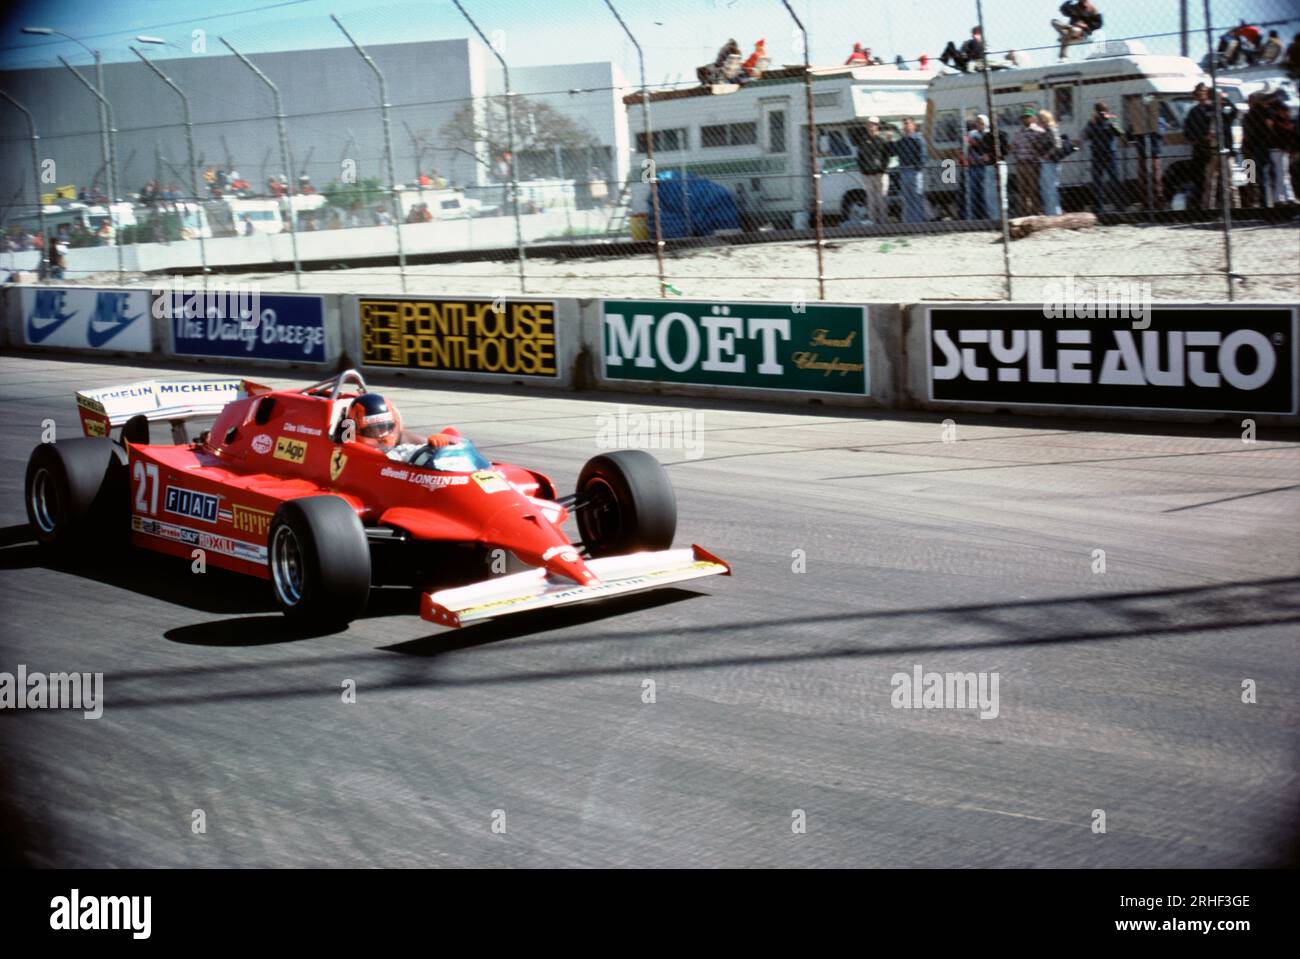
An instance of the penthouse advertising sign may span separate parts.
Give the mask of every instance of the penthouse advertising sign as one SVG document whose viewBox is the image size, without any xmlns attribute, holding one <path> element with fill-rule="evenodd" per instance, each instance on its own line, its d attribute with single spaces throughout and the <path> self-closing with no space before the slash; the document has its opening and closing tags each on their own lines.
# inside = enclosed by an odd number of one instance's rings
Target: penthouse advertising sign
<svg viewBox="0 0 1300 959">
<path fill-rule="evenodd" d="M 1047 318 L 1042 310 L 981 307 L 931 309 L 926 316 L 929 398 L 933 401 L 1154 410 L 1288 414 L 1297 412 L 1297 310 L 1285 306 L 1154 307 L 1141 323 L 1125 318 Z"/>
<path fill-rule="evenodd" d="M 431 370 L 552 377 L 557 377 L 557 339 L 554 302 L 520 301 L 505 299 L 385 299 L 363 298 L 358 302 L 363 365 Z"/>
</svg>

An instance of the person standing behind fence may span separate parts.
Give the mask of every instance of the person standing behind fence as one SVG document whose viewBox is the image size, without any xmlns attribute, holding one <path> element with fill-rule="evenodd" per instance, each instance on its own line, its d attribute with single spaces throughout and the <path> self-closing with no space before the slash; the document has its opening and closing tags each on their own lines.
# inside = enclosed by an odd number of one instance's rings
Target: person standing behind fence
<svg viewBox="0 0 1300 959">
<path fill-rule="evenodd" d="M 903 136 L 892 146 L 899 161 L 900 191 L 903 207 L 903 223 L 921 223 L 927 220 L 925 203 L 924 172 L 927 150 L 923 135 L 918 130 L 915 120 L 909 117 L 903 120 Z"/>
<path fill-rule="evenodd" d="M 1267 104 L 1272 119 L 1270 149 L 1271 167 L 1274 179 L 1273 192 L 1275 204 L 1297 204 L 1297 197 L 1291 180 L 1291 152 L 1297 145 L 1297 123 L 1288 104 L 1286 91 L 1279 89 L 1268 98 Z"/>
<path fill-rule="evenodd" d="M 1040 139 L 1045 132 L 1037 123 L 1037 112 L 1031 107 L 1026 107 L 1022 112 L 1020 129 L 1016 132 L 1011 144 L 1011 158 L 1014 163 L 1018 216 L 1033 216 L 1041 213 L 1040 180 Z"/>
<path fill-rule="evenodd" d="M 880 136 L 880 122 L 878 117 L 873 116 L 868 119 L 866 133 L 862 138 L 857 149 L 857 164 L 865 186 L 865 202 L 868 220 L 878 225 L 888 223 L 887 197 L 889 181 L 888 168 L 890 159 L 893 154 L 893 144 Z"/>
<path fill-rule="evenodd" d="M 1244 156 L 1253 166 L 1253 175 L 1247 179 L 1253 186 L 1253 205 L 1264 208 L 1273 207 L 1275 200 L 1273 193 L 1274 185 L 1271 167 L 1271 156 L 1270 145 L 1273 139 L 1273 117 L 1266 100 L 1267 94 L 1263 91 L 1256 91 L 1249 96 L 1247 113 L 1242 122 L 1242 144 Z"/>
<path fill-rule="evenodd" d="M 1040 193 L 1044 215 L 1060 215 L 1062 211 L 1059 192 L 1059 175 L 1060 161 L 1074 152 L 1074 146 L 1068 137 L 1063 137 L 1053 114 L 1047 110 L 1039 110 L 1038 121 L 1044 132 L 1039 141 L 1040 151 Z"/>
<path fill-rule="evenodd" d="M 984 200 L 984 210 L 988 218 L 1001 220 L 998 187 L 998 158 L 1006 159 L 1008 155 L 1008 139 L 1005 132 L 999 129 L 995 140 L 988 115 L 979 114 L 975 120 L 980 134 L 979 139 L 973 139 L 972 144 L 977 150 L 980 158 L 980 170 L 982 174 L 979 178 Z"/>
<path fill-rule="evenodd" d="M 1121 211 L 1124 206 L 1124 190 L 1118 176 L 1115 142 L 1121 134 L 1116 124 L 1116 117 L 1110 113 L 1104 101 L 1094 105 L 1094 113 L 1084 128 L 1083 139 L 1090 148 L 1091 172 L 1094 212 L 1099 215 L 1104 213 L 1107 202 L 1114 203 Z"/>
</svg>

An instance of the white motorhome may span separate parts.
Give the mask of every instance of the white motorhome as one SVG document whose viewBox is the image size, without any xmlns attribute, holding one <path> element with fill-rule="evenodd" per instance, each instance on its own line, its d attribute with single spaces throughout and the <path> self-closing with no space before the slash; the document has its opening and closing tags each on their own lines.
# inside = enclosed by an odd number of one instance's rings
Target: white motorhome
<svg viewBox="0 0 1300 959">
<path fill-rule="evenodd" d="M 1167 125 L 1162 150 L 1163 173 L 1167 186 L 1179 180 L 1178 164 L 1192 155 L 1182 132 L 1183 122 L 1195 102 L 1193 91 L 1197 84 L 1211 80 L 1191 58 L 1147 54 L 1138 42 L 1111 42 L 1082 61 L 990 71 L 988 77 L 999 128 L 1011 138 L 1020 124 L 1020 116 L 1025 107 L 1052 111 L 1064 136 L 1078 141 L 1097 103 L 1104 102 L 1126 130 L 1141 113 L 1140 106 L 1154 104 Z M 958 158 L 968 121 L 988 112 L 984 74 L 973 72 L 942 75 L 932 82 L 927 99 L 924 130 L 933 163 Z M 1060 166 L 1060 184 L 1065 208 L 1085 208 L 1090 198 L 1090 163 L 1087 145 Z M 957 206 L 954 188 L 937 175 L 927 181 L 927 194 L 932 203 L 952 211 Z M 1117 158 L 1122 181 L 1138 180 L 1138 152 L 1134 145 L 1121 140 Z M 1239 80 L 1219 76 L 1219 88 L 1241 109 L 1245 108 Z M 1234 141 L 1240 144 L 1240 125 L 1234 131 Z"/>
<path fill-rule="evenodd" d="M 750 213 L 772 225 L 806 225 L 814 208 L 808 166 L 808 118 L 803 66 L 775 69 L 743 85 L 723 84 L 654 92 L 650 97 L 654 157 L 659 174 L 688 174 L 712 180 L 743 199 Z M 892 66 L 813 68 L 813 108 L 817 127 L 822 209 L 826 220 L 852 217 L 862 207 L 862 184 L 857 170 L 855 144 L 871 115 L 897 135 L 903 118 L 923 119 L 928 85 L 937 73 L 933 70 L 901 70 Z M 633 145 L 631 209 L 638 213 L 647 209 L 649 187 L 639 179 L 647 149 L 639 91 L 624 98 Z"/>
</svg>

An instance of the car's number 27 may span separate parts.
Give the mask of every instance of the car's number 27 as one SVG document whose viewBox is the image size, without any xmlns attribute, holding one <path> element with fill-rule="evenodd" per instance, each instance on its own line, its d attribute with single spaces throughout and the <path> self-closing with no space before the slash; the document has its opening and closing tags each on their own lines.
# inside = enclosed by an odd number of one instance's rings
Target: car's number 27
<svg viewBox="0 0 1300 959">
<path fill-rule="evenodd" d="M 137 459 L 133 468 L 133 479 L 136 485 L 135 508 L 138 512 L 146 513 L 153 515 L 157 513 L 158 498 L 159 476 L 157 464 L 147 464 Z M 146 493 L 148 493 L 148 502 L 146 505 Z"/>
</svg>

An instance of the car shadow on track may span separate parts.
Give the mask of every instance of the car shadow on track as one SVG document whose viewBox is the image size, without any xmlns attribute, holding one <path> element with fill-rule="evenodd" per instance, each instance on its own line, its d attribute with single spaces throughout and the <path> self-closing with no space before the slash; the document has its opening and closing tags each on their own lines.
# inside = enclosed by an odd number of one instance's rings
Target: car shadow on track
<svg viewBox="0 0 1300 959">
<path fill-rule="evenodd" d="M 57 571 L 202 612 L 227 615 L 271 612 L 276 609 L 268 586 L 259 580 L 211 567 L 202 574 L 192 573 L 189 561 L 119 544 L 97 544 L 80 553 L 57 557 L 38 546 L 27 524 L 0 528 L 0 571 L 39 568 Z"/>
</svg>

